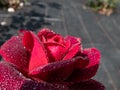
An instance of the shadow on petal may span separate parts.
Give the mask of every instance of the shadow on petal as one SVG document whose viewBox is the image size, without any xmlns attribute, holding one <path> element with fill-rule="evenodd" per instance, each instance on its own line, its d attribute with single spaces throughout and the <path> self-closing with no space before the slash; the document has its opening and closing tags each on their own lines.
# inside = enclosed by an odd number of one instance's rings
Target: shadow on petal
<svg viewBox="0 0 120 90">
<path fill-rule="evenodd" d="M 8 63 L 4 61 L 1 61 L 0 64 L 0 90 L 69 90 L 69 89 L 66 85 L 60 84 L 55 84 L 44 82 L 40 82 L 34 81 L 29 78 L 27 78 L 18 71 L 17 71 L 15 67 Z"/>
<path fill-rule="evenodd" d="M 83 54 L 88 56 L 89 60 L 89 64 L 86 68 L 80 69 L 78 69 L 74 70 L 74 71 L 70 77 L 65 81 L 70 82 L 76 82 L 89 80 L 91 78 L 95 75 L 98 69 L 100 61 L 100 54 L 99 50 L 98 50 L 95 48 L 87 48 L 89 49 L 84 49 Z"/>
<path fill-rule="evenodd" d="M 21 90 L 69 90 L 69 88 L 65 85 L 59 84 L 55 84 L 43 82 L 38 82 L 29 80 L 29 82 L 27 79 L 27 81 L 23 83 L 20 89 Z"/>
<path fill-rule="evenodd" d="M 78 69 L 74 70 L 74 71 L 71 75 L 66 81 L 69 82 L 74 82 L 85 81 L 89 79 L 95 75 L 99 65 L 96 65 L 91 67 L 83 69 Z"/>
<path fill-rule="evenodd" d="M 45 81 L 50 82 L 61 82 L 65 81 L 68 77 L 71 77 L 69 76 L 73 73 L 74 67 L 75 69 L 77 65 L 80 61 L 81 62 L 83 63 L 79 63 L 86 66 L 88 64 L 88 60 L 84 60 L 82 57 L 78 57 L 73 59 L 67 60 L 65 60 L 57 62 L 49 63 L 43 66 L 41 66 L 37 68 L 30 72 L 29 71 L 29 76 L 35 78 Z M 83 68 L 83 67 L 81 64 L 81 68 Z"/>
<path fill-rule="evenodd" d="M 90 81 L 81 82 L 76 84 L 74 84 L 69 87 L 70 89 L 71 90 L 105 90 L 105 86 L 103 85 L 99 82 L 92 79 L 88 80 Z"/>
</svg>

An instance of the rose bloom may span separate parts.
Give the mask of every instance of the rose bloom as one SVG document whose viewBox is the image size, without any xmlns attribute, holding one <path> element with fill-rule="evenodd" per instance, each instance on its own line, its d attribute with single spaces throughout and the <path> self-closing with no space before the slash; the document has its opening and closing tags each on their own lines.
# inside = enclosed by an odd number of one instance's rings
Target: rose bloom
<svg viewBox="0 0 120 90">
<path fill-rule="evenodd" d="M 0 90 L 104 90 L 104 86 L 100 83 L 92 79 L 91 79 L 96 73 L 99 65 L 100 59 L 100 51 L 95 48 L 85 48 L 84 50 L 81 44 L 81 39 L 73 36 L 67 36 L 63 37 L 62 35 L 58 34 L 57 34 L 51 30 L 46 28 L 40 30 L 37 35 L 35 34 L 31 31 L 24 30 L 20 30 L 20 32 L 18 36 L 13 36 L 1 46 L 0 51 L 0 55 L 5 59 L 0 62 Z"/>
</svg>

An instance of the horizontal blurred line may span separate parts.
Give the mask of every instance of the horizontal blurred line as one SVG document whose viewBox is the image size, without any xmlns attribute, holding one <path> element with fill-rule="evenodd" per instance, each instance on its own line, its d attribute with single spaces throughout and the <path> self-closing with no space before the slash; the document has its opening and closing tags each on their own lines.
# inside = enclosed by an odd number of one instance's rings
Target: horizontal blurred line
<svg viewBox="0 0 120 90">
<path fill-rule="evenodd" d="M 0 14 L 0 17 L 10 17 L 12 15 L 10 14 Z"/>
<path fill-rule="evenodd" d="M 46 18 L 45 16 L 44 20 L 51 21 L 62 21 L 58 18 Z"/>
</svg>

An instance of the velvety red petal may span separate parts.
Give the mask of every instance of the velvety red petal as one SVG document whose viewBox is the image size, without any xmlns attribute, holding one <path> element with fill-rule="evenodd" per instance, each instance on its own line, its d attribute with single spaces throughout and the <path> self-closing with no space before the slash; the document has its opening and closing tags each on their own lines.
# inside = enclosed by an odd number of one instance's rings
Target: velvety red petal
<svg viewBox="0 0 120 90">
<path fill-rule="evenodd" d="M 56 35 L 56 33 L 51 30 L 47 28 L 45 28 L 41 29 L 38 33 L 38 36 L 41 41 L 43 42 L 47 41 L 45 40 L 48 39 Z"/>
<path fill-rule="evenodd" d="M 69 89 L 66 85 L 58 84 L 52 84 L 44 82 L 38 82 L 40 83 L 33 81 L 28 81 L 24 82 L 25 83 L 21 86 L 20 90 L 69 90 Z"/>
<path fill-rule="evenodd" d="M 68 83 L 70 81 L 78 82 L 76 81 L 84 81 L 89 79 L 95 75 L 98 69 L 99 64 L 100 60 L 100 53 L 97 49 L 93 48 L 87 48 L 89 49 L 84 49 L 83 53 L 87 55 L 89 60 L 89 63 L 87 67 L 82 69 L 78 69 L 74 70 L 74 71 L 68 80 L 67 79 Z"/>
<path fill-rule="evenodd" d="M 73 85 L 69 87 L 69 90 L 105 90 L 104 84 L 103 86 L 101 83 L 100 83 L 96 81 L 91 79 L 91 80 L 83 82 L 78 83 Z"/>
<path fill-rule="evenodd" d="M 62 38 L 64 37 L 58 34 L 57 34 L 55 35 L 49 39 L 48 39 L 46 43 L 57 43 L 64 46 L 66 43 L 66 41 Z"/>
<path fill-rule="evenodd" d="M 95 48 L 87 48 L 89 49 L 84 49 L 83 52 L 84 54 L 88 55 L 88 57 L 90 61 L 90 63 L 87 67 L 87 68 L 97 65 L 99 65 L 101 54 L 100 56 L 100 51 Z"/>
<path fill-rule="evenodd" d="M 80 51 L 80 47 L 81 48 L 79 43 L 78 43 L 74 45 L 68 50 L 68 51 L 66 55 L 64 56 L 63 60 L 67 60 L 72 58 Z"/>
<path fill-rule="evenodd" d="M 58 43 L 45 43 L 46 49 L 49 56 L 49 61 L 51 62 L 55 61 L 59 61 L 63 59 L 63 58 L 66 54 L 68 51 L 70 44 L 69 46 L 69 42 L 64 43 L 67 45 L 64 46 Z"/>
<path fill-rule="evenodd" d="M 23 37 L 23 43 L 27 49 L 31 51 L 31 56 L 29 64 L 29 71 L 30 71 L 36 68 L 46 64 L 48 63 L 48 59 L 46 53 L 46 49 L 45 51 L 44 47 L 42 43 L 38 38 L 33 32 L 26 32 Z"/>
<path fill-rule="evenodd" d="M 66 41 L 70 41 L 71 43 L 71 45 L 73 45 L 77 43 L 81 44 L 81 39 L 73 36 L 66 36 L 65 39 Z"/>
<path fill-rule="evenodd" d="M 73 71 L 73 69 L 78 68 L 75 66 L 78 66 L 78 63 L 83 62 L 85 63 L 84 65 L 87 65 L 85 64 L 89 61 L 84 60 L 80 57 L 78 57 L 73 59 L 67 60 L 65 60 L 57 62 L 50 63 L 42 67 L 40 67 L 34 70 L 29 73 L 31 77 L 36 78 L 38 78 L 45 81 L 50 82 L 60 82 L 65 80 L 70 76 Z M 81 64 L 82 67 L 80 68 L 84 68 L 83 67 Z M 82 64 L 84 63 L 80 63 Z"/>
<path fill-rule="evenodd" d="M 82 39 L 71 36 L 67 36 L 66 35 L 65 40 L 70 41 L 71 46 L 70 47 L 67 53 L 64 57 L 63 60 L 70 59 L 74 57 L 80 50 L 81 52 L 82 47 L 81 44 L 81 40 Z"/>
<path fill-rule="evenodd" d="M 34 44 L 34 40 L 32 34 L 29 32 L 24 32 L 24 33 L 23 37 L 22 42 L 25 47 L 26 48 L 31 52 L 33 48 Z"/>
<path fill-rule="evenodd" d="M 0 89 L 3 90 L 19 90 L 22 85 L 22 84 L 25 80 L 25 76 L 24 78 L 21 73 L 20 73 L 13 67 L 7 63 L 5 62 L 0 62 Z"/>
<path fill-rule="evenodd" d="M 45 44 L 46 48 L 49 58 L 49 62 L 58 61 L 62 59 L 65 55 L 68 50 L 68 49 L 70 45 L 71 44 L 65 41 L 64 40 L 62 36 L 58 34 L 57 34 L 49 29 L 45 28 L 43 29 L 42 30 L 38 32 L 38 38 L 39 36 L 40 40 L 43 40 L 41 41 Z"/>
<path fill-rule="evenodd" d="M 0 89 L 3 90 L 51 90 L 49 89 L 54 90 L 68 90 L 68 87 L 64 85 L 58 84 L 51 84 L 44 82 L 40 82 L 34 81 L 25 77 L 19 72 L 11 65 L 6 62 L 0 62 Z"/>
<path fill-rule="evenodd" d="M 30 54 L 28 50 L 22 45 L 22 41 L 21 37 L 17 36 L 13 36 L 12 38 L 5 42 L 2 46 L 0 50 L 0 53 L 1 55 L 4 59 L 5 60 L 8 62 L 12 63 L 13 64 L 18 68 L 21 70 L 26 71 L 28 71 L 28 67 L 30 56 Z"/>
</svg>

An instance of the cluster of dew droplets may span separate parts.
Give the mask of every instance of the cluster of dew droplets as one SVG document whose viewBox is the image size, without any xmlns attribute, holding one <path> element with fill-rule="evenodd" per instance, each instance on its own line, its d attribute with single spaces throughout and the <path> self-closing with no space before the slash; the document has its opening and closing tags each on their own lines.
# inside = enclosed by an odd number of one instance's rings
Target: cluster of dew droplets
<svg viewBox="0 0 120 90">
<path fill-rule="evenodd" d="M 5 62 L 0 62 L 0 90 L 7 90 L 12 89 L 10 90 L 15 90 L 19 89 L 23 82 L 24 82 L 24 78 L 21 73 L 20 73 L 12 67 L 12 66 Z"/>
</svg>

